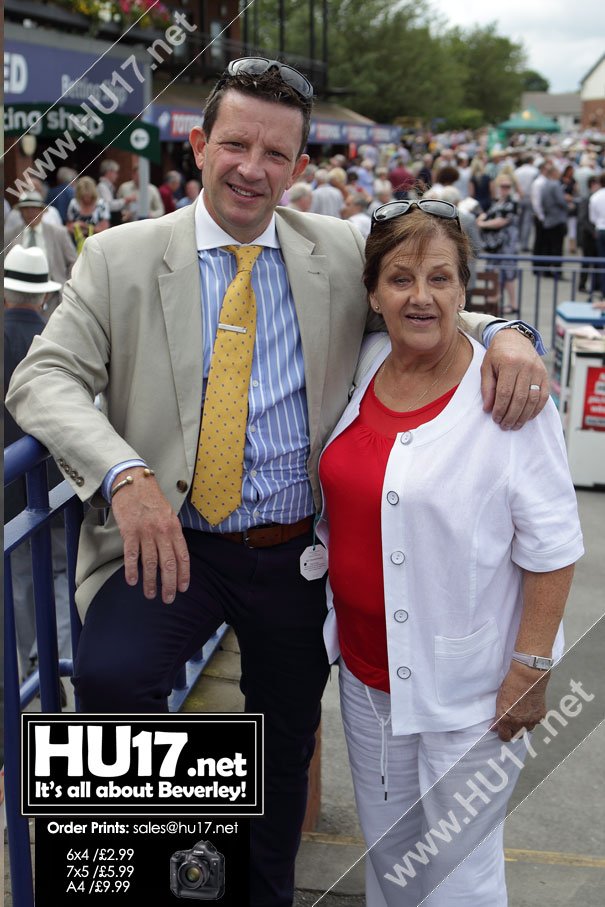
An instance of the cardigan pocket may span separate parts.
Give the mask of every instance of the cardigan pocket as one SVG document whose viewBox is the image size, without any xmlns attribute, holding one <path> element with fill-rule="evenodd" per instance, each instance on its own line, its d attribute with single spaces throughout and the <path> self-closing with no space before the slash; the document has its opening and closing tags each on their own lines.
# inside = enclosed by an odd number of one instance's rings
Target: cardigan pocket
<svg viewBox="0 0 605 907">
<path fill-rule="evenodd" d="M 438 701 L 445 706 L 460 704 L 470 704 L 475 700 L 497 690 L 502 680 L 503 653 L 496 621 L 490 618 L 485 624 L 468 636 L 457 638 L 434 636 L 435 682 Z"/>
</svg>

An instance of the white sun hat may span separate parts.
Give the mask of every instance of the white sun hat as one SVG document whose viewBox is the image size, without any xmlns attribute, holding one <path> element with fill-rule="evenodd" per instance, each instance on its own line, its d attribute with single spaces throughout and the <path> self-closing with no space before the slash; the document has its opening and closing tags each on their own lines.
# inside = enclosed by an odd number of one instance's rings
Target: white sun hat
<svg viewBox="0 0 605 907">
<path fill-rule="evenodd" d="M 45 253 L 38 247 L 25 248 L 20 245 L 16 245 L 7 253 L 4 264 L 4 288 L 29 293 L 43 293 L 61 290 L 62 285 L 49 279 L 49 266 Z"/>
</svg>

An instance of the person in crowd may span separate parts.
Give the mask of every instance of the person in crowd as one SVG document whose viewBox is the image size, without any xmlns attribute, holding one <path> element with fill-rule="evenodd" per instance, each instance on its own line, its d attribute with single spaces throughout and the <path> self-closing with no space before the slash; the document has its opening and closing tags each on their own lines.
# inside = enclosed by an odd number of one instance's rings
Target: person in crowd
<svg viewBox="0 0 605 907">
<path fill-rule="evenodd" d="M 349 196 L 342 213 L 343 218 L 348 219 L 359 231 L 365 241 L 369 235 L 371 224 L 371 219 L 368 213 L 368 201 L 365 195 L 353 193 Z"/>
<path fill-rule="evenodd" d="M 485 161 L 482 156 L 478 154 L 473 159 L 471 163 L 471 175 L 469 183 L 469 192 L 478 202 L 484 212 L 488 210 L 492 202 L 491 185 L 491 178 L 486 169 Z"/>
<path fill-rule="evenodd" d="M 469 194 L 471 171 L 469 159 L 467 152 L 460 150 L 456 152 L 455 158 L 453 163 L 458 171 L 458 177 L 454 185 L 458 192 L 461 199 L 466 198 Z"/>
<path fill-rule="evenodd" d="M 388 179 L 377 179 L 374 184 L 374 196 L 368 207 L 368 214 L 371 216 L 374 210 L 381 205 L 393 200 L 392 185 Z"/>
<path fill-rule="evenodd" d="M 193 203 L 198 197 L 201 191 L 201 182 L 197 179 L 190 179 L 185 184 L 183 197 L 177 202 L 176 207 L 179 208 L 185 207 Z"/>
<path fill-rule="evenodd" d="M 474 402 L 479 397 L 482 348 L 460 329 L 459 315 L 465 303 L 469 248 L 451 204 L 426 198 L 418 202 L 392 203 L 375 212 L 366 250 L 364 281 L 372 309 L 383 316 L 389 336 L 369 347 L 370 360 L 355 378 L 357 386 L 319 461 L 324 510 L 316 531 L 329 549 L 329 612 L 324 633 L 331 662 L 339 656 L 341 707 L 358 813 L 366 845 L 366 904 L 376 907 L 424 904 L 446 907 L 467 901 L 478 907 L 506 907 L 502 822 L 527 749 L 515 736 L 534 727 L 546 714 L 545 693 L 551 664 L 562 655 L 561 620 L 576 560 L 584 553 L 574 490 L 568 468 L 559 416 L 553 403 L 521 431 L 502 435 Z M 489 802 L 461 832 L 455 845 L 442 847 L 407 877 L 403 895 L 394 868 L 452 806 L 454 792 L 463 790 L 475 771 L 500 757 L 503 740 L 514 755 Z"/>
<path fill-rule="evenodd" d="M 111 225 L 114 226 L 122 222 L 122 215 L 125 207 L 136 201 L 138 195 L 134 190 L 120 197 L 116 197 L 116 187 L 119 179 L 120 165 L 115 160 L 109 159 L 104 159 L 100 165 L 100 177 L 97 185 L 97 189 L 100 197 L 107 205 L 110 213 Z"/>
<path fill-rule="evenodd" d="M 577 206 L 578 230 L 578 239 L 583 258 L 596 258 L 598 254 L 595 224 L 590 220 L 589 205 L 592 194 L 598 190 L 600 185 L 598 176 L 592 176 L 588 181 L 588 195 L 580 199 Z M 591 295 L 597 288 L 598 281 L 595 263 L 584 263 L 582 267 L 578 284 L 578 289 Z M 587 285 L 590 277 L 590 286 Z"/>
<path fill-rule="evenodd" d="M 311 211 L 318 214 L 327 215 L 340 218 L 344 204 L 344 199 L 341 191 L 330 183 L 330 172 L 323 168 L 319 168 L 315 174 L 315 180 L 316 186 L 313 190 Z"/>
<path fill-rule="evenodd" d="M 530 192 L 531 186 L 538 175 L 538 169 L 535 165 L 533 155 L 529 154 L 521 158 L 520 165 L 515 169 L 515 174 L 519 198 L 519 243 L 521 252 L 528 252 L 530 248 L 530 239 L 533 221 L 533 213 Z"/>
<path fill-rule="evenodd" d="M 343 204 L 345 203 L 351 191 L 349 187 L 347 172 L 343 167 L 336 166 L 331 168 L 329 171 L 329 181 L 330 185 L 341 193 Z"/>
<path fill-rule="evenodd" d="M 425 153 L 422 158 L 420 166 L 416 175 L 416 179 L 421 193 L 429 190 L 432 186 L 433 178 L 432 171 L 434 160 L 433 155 L 429 153 Z"/>
<path fill-rule="evenodd" d="M 459 192 L 455 185 L 443 187 L 437 194 L 434 188 L 425 193 L 424 198 L 439 198 L 456 206 L 461 227 L 469 241 L 471 252 L 469 263 L 469 278 L 466 289 L 467 296 L 476 285 L 477 265 L 477 255 L 481 252 L 483 247 L 477 221 L 477 216 L 473 213 L 459 207 L 461 201 Z"/>
<path fill-rule="evenodd" d="M 55 187 L 50 189 L 46 197 L 46 203 L 53 206 L 60 214 L 63 224 L 65 224 L 67 219 L 67 211 L 70 201 L 75 197 L 75 190 L 73 185 L 78 177 L 77 171 L 69 167 L 60 167 L 57 172 L 57 183 Z"/>
<path fill-rule="evenodd" d="M 368 157 L 361 160 L 360 165 L 356 168 L 357 178 L 357 182 L 363 194 L 364 194 L 369 198 L 372 198 L 375 175 L 374 170 L 374 161 Z"/>
<path fill-rule="evenodd" d="M 66 228 L 70 232 L 78 254 L 80 253 L 84 242 L 88 237 L 109 228 L 110 224 L 110 211 L 104 200 L 100 198 L 95 181 L 91 177 L 83 176 L 77 182 L 75 186 L 75 196 L 68 206 Z"/>
<path fill-rule="evenodd" d="M 605 170 L 603 170 L 599 178 L 600 188 L 590 196 L 589 207 L 589 219 L 594 224 L 597 250 L 597 254 L 605 263 Z M 599 281 L 602 300 L 605 300 L 605 267 L 601 264 Z"/>
<path fill-rule="evenodd" d="M 544 254 L 548 256 L 562 256 L 564 240 L 567 232 L 567 222 L 569 210 L 569 203 L 560 179 L 561 174 L 555 164 L 551 162 L 545 173 L 546 179 L 541 191 L 541 203 L 544 215 L 543 230 Z M 546 276 L 552 276 L 558 279 L 562 279 L 561 264 L 550 262 L 548 266 L 550 270 L 546 270 Z"/>
<path fill-rule="evenodd" d="M 300 179 L 310 159 L 304 151 L 310 126 L 313 87 L 303 75 L 282 62 L 253 57 L 232 61 L 206 100 L 203 128 L 193 127 L 189 140 L 205 186 L 198 202 L 161 219 L 128 223 L 92 237 L 85 245 L 60 306 L 13 376 L 6 403 L 18 423 L 48 446 L 79 497 L 109 510 L 101 525 L 93 507 L 85 517 L 79 543 L 77 603 L 85 616 L 73 680 L 83 712 L 164 712 L 179 668 L 226 619 L 239 638 L 246 710 L 264 714 L 265 816 L 250 820 L 250 907 L 292 907 L 295 859 L 306 804 L 308 771 L 329 666 L 321 636 L 326 607 L 322 569 L 309 573 L 301 556 L 313 543 L 314 515 L 321 502 L 316 468 L 320 451 L 346 403 L 364 330 L 381 326 L 369 316 L 360 279 L 363 262 L 362 237 L 348 221 L 276 208 L 285 190 Z M 536 337 L 525 325 L 496 325 L 491 318 L 466 316 L 477 338 L 494 336 L 484 364 L 485 405 L 502 428 L 518 427 L 543 406 L 549 394 L 546 372 L 530 341 Z M 235 374 L 225 359 L 232 352 L 239 357 Z M 256 324 L 255 333 L 224 328 Z M 95 394 L 104 394 L 104 410 L 94 407 Z M 224 394 L 223 382 L 232 384 L 232 401 Z"/>
<path fill-rule="evenodd" d="M 388 178 L 391 183 L 394 197 L 397 199 L 404 199 L 408 197 L 409 191 L 413 188 L 415 181 L 414 175 L 405 165 L 400 155 L 393 159 L 392 166 L 388 173 Z"/>
<path fill-rule="evenodd" d="M 54 226 L 63 227 L 63 222 L 61 216 L 56 208 L 52 205 L 48 205 L 46 201 L 49 190 L 47 184 L 38 178 L 29 176 L 27 181 L 28 183 L 28 189 L 20 194 L 25 194 L 38 193 L 44 204 L 44 209 L 41 222 Z M 4 234 L 14 236 L 24 229 L 25 224 L 22 213 L 17 204 L 15 204 L 10 211 L 5 219 L 4 226 Z"/>
<path fill-rule="evenodd" d="M 130 199 L 124 207 L 122 211 L 122 221 L 127 222 L 140 219 L 139 206 L 139 167 L 137 162 L 133 166 L 133 179 L 121 184 L 118 189 L 117 194 L 118 199 Z M 158 187 L 151 183 L 148 183 L 148 196 L 149 208 L 148 217 L 152 219 L 164 215 L 164 205 Z"/>
<path fill-rule="evenodd" d="M 37 247 L 42 250 L 48 263 L 48 268 L 51 282 L 58 285 L 56 290 L 47 293 L 44 303 L 44 316 L 49 317 L 61 300 L 61 289 L 70 276 L 73 265 L 76 259 L 76 252 L 68 231 L 65 226 L 44 221 L 45 203 L 42 196 L 37 192 L 26 192 L 20 196 L 15 208 L 19 212 L 22 225 L 4 233 L 5 253 L 19 244 L 27 248 Z"/>
<path fill-rule="evenodd" d="M 288 207 L 305 213 L 311 211 L 313 200 L 313 191 L 307 182 L 302 180 L 293 184 L 288 193 L 289 197 L 289 202 Z"/>
<path fill-rule="evenodd" d="M 509 176 L 505 172 L 496 176 L 495 185 L 496 198 L 487 212 L 481 212 L 477 218 L 477 226 L 480 230 L 483 249 L 488 253 L 517 256 L 518 250 L 517 204 L 512 198 L 513 185 Z M 488 267 L 499 271 L 507 301 L 503 308 L 503 314 L 514 314 L 519 312 L 517 297 L 517 274 L 514 260 L 495 259 L 488 262 Z"/>
<path fill-rule="evenodd" d="M 549 159 L 539 158 L 536 162 L 539 172 L 537 176 L 532 183 L 530 189 L 530 197 L 534 220 L 534 240 L 532 252 L 534 257 L 533 266 L 534 274 L 545 276 L 545 270 L 540 263 L 536 261 L 536 257 L 546 255 L 546 245 L 544 235 L 544 211 L 542 199 L 542 193 L 547 181 L 547 176 L 551 163 Z"/>
<path fill-rule="evenodd" d="M 593 177 L 598 176 L 598 171 L 594 154 L 592 153 L 583 153 L 580 158 L 579 165 L 575 168 L 574 175 L 578 194 L 580 198 L 586 198 L 589 194 L 589 180 Z"/>
<path fill-rule="evenodd" d="M 568 208 L 566 237 L 567 241 L 567 254 L 571 255 L 575 255 L 577 251 L 577 216 L 578 190 L 574 174 L 574 165 L 569 163 L 564 166 L 560 178 Z"/>
<path fill-rule="evenodd" d="M 167 173 L 165 178 L 158 190 L 162 200 L 164 208 L 164 212 L 168 214 L 176 210 L 177 204 L 176 194 L 180 191 L 182 180 L 181 174 L 177 170 L 172 170 Z"/>
<path fill-rule="evenodd" d="M 27 354 L 34 337 L 40 334 L 47 325 L 42 313 L 46 298 L 62 289 L 62 284 L 49 278 L 49 262 L 40 246 L 25 248 L 18 244 L 9 250 L 4 263 L 4 383 L 5 394 L 15 369 Z M 11 553 L 11 570 L 20 679 L 24 680 L 35 667 L 37 655 L 31 545 L 27 540 Z M 71 658 L 70 612 L 65 537 L 61 519 L 57 519 L 57 523 L 51 527 L 54 585 L 58 640 L 58 653 L 60 658 Z M 27 503 L 25 479 L 21 478 L 5 487 L 4 506 L 5 524 L 21 513 Z M 3 405 L 4 445 L 8 446 L 23 437 L 24 433 Z M 50 488 L 62 481 L 62 477 L 54 463 L 48 463 Z"/>
<path fill-rule="evenodd" d="M 459 172 L 458 168 L 451 164 L 447 163 L 437 168 L 436 170 L 432 188 L 439 192 L 447 186 L 455 186 L 459 179 Z"/>
</svg>

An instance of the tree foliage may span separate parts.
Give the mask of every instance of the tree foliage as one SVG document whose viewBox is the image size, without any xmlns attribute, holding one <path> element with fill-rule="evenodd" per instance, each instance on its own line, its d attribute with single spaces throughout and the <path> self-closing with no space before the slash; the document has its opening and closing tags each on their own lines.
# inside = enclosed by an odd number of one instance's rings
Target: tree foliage
<svg viewBox="0 0 605 907">
<path fill-rule="evenodd" d="M 550 84 L 548 80 L 538 72 L 534 70 L 525 70 L 522 74 L 523 91 L 528 92 L 549 92 Z"/>
<path fill-rule="evenodd" d="M 507 118 L 518 105 L 525 83 L 525 54 L 522 46 L 498 35 L 495 24 L 470 29 L 448 28 L 425 0 L 394 2 L 390 0 L 328 0 L 329 87 L 342 103 L 379 122 L 392 122 L 399 117 L 419 117 L 427 124 L 438 119 L 454 126 L 494 123 Z M 285 15 L 286 55 L 310 58 L 310 4 L 304 0 L 283 0 Z M 275 0 L 256 0 L 254 8 L 254 31 L 251 37 L 258 49 L 276 49 L 279 45 L 279 3 Z M 315 58 L 321 58 L 322 38 L 322 1 L 315 0 Z"/>
</svg>

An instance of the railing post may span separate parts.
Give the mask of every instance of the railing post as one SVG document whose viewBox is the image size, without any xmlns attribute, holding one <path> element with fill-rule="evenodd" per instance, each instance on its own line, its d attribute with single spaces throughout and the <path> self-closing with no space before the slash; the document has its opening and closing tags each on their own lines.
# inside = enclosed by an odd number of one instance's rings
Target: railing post
<svg viewBox="0 0 605 907">
<path fill-rule="evenodd" d="M 20 814 L 20 748 L 16 743 L 20 738 L 20 706 L 19 673 L 16 639 L 10 555 L 4 557 L 4 651 L 5 749 L 5 789 L 7 817 L 11 817 L 7 828 L 13 901 L 15 907 L 33 907 L 32 867 L 28 820 Z"/>
</svg>

